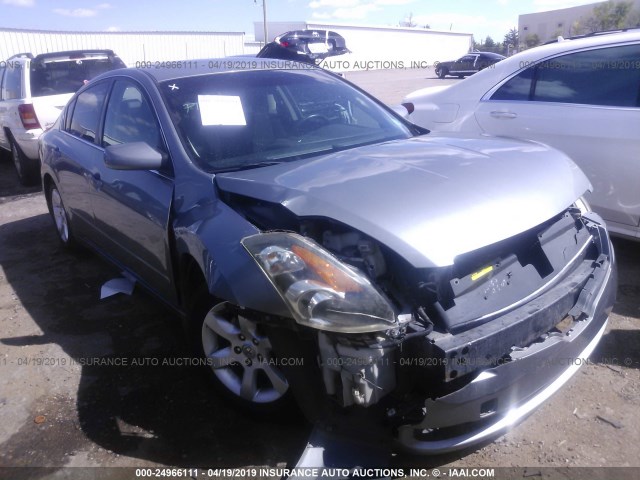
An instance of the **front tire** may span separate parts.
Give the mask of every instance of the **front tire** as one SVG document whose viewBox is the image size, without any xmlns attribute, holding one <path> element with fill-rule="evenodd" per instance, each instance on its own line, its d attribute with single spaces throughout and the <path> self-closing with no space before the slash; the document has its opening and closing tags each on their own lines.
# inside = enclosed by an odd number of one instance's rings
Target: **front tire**
<svg viewBox="0 0 640 480">
<path fill-rule="evenodd" d="M 445 78 L 448 72 L 448 71 L 446 68 L 442 67 L 437 67 L 435 72 L 438 77 L 438 78 L 443 79 Z"/>
<path fill-rule="evenodd" d="M 216 304 L 204 288 L 195 303 L 191 315 L 192 342 L 197 355 L 206 362 L 205 370 L 213 385 L 226 399 L 249 411 L 260 413 L 267 413 L 281 410 L 291 402 L 289 384 L 281 370 L 277 367 L 269 339 L 261 330 L 257 323 L 243 316 L 238 308 L 226 302 Z"/>
</svg>

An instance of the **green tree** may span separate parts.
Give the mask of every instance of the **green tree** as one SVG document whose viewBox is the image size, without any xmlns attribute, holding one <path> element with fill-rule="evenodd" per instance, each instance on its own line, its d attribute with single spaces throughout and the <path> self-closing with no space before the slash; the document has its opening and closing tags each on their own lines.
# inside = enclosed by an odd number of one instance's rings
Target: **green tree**
<svg viewBox="0 0 640 480">
<path fill-rule="evenodd" d="M 536 34 L 530 34 L 525 37 L 524 43 L 526 48 L 532 48 L 541 44 L 540 39 L 538 35 Z"/>
<path fill-rule="evenodd" d="M 503 47 L 501 43 L 497 43 L 489 36 L 487 36 L 483 43 L 477 44 L 475 46 L 476 49 L 480 51 L 493 52 L 498 53 L 502 53 Z"/>
<path fill-rule="evenodd" d="M 519 34 L 517 28 L 513 28 L 504 36 L 503 45 L 505 50 L 506 50 L 505 54 L 509 54 L 517 50 L 519 43 Z"/>
<path fill-rule="evenodd" d="M 633 3 L 630 1 L 618 1 L 610 0 L 594 7 L 592 15 L 578 22 L 574 29 L 574 33 L 580 34 L 584 34 L 601 31 L 619 29 L 636 26 L 640 20 L 638 12 L 633 11 Z"/>
<path fill-rule="evenodd" d="M 627 15 L 625 23 L 625 28 L 627 28 L 640 27 L 640 10 L 633 10 Z"/>
</svg>

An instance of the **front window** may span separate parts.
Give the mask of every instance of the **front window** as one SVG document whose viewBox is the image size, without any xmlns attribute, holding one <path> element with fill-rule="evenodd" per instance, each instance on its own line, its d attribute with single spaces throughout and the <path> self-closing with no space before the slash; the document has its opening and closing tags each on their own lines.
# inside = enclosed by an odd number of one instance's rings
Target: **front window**
<svg viewBox="0 0 640 480">
<path fill-rule="evenodd" d="M 210 173 L 256 167 L 377 143 L 411 137 L 412 133 L 402 122 L 365 95 L 341 80 L 319 70 L 254 70 L 222 73 L 165 81 L 160 87 L 185 147 L 197 165 Z"/>
<path fill-rule="evenodd" d="M 146 97 L 136 85 L 126 80 L 117 80 L 115 84 L 109 100 L 104 123 L 104 129 L 102 141 L 102 147 L 107 147 L 126 143 L 143 142 L 158 150 L 164 150 L 161 134 L 153 111 Z"/>
</svg>

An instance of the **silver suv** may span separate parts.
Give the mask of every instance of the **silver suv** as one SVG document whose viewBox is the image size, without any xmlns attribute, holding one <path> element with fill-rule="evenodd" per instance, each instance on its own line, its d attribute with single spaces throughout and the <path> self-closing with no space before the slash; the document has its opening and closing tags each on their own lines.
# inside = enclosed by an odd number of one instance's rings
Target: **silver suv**
<svg viewBox="0 0 640 480">
<path fill-rule="evenodd" d="M 15 55 L 0 64 L 0 148 L 10 152 L 21 183 L 25 185 L 39 181 L 38 141 L 40 134 L 54 123 L 63 107 L 75 92 L 92 78 L 106 71 L 127 67 L 111 50 L 83 50 L 49 53 L 34 56 L 28 52 Z"/>
</svg>

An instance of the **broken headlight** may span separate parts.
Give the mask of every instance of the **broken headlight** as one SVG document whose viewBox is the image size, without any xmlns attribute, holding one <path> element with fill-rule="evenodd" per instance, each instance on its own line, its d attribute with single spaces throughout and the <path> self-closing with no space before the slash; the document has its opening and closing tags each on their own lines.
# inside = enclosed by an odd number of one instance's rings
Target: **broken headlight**
<svg viewBox="0 0 640 480">
<path fill-rule="evenodd" d="M 310 240 L 299 235 L 290 233 L 274 232 L 245 237 L 241 242 L 273 284 L 286 303 L 296 321 L 300 324 L 321 330 L 348 333 L 376 332 L 392 328 L 396 325 L 394 312 L 390 305 L 365 277 L 354 269 L 342 263 L 332 255 Z"/>
</svg>

